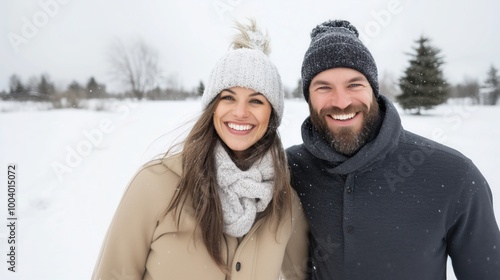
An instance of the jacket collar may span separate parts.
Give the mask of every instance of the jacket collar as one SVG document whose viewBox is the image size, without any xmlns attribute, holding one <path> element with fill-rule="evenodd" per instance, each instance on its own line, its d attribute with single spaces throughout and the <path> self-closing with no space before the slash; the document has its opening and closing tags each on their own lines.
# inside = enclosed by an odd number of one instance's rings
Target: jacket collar
<svg viewBox="0 0 500 280">
<path fill-rule="evenodd" d="M 302 138 L 306 149 L 318 158 L 328 162 L 333 167 L 328 171 L 338 174 L 347 174 L 356 171 L 360 171 L 368 168 L 374 164 L 380 161 L 396 148 L 398 144 L 397 140 L 400 136 L 402 132 L 401 120 L 396 108 L 388 99 L 383 96 L 379 96 L 378 101 L 381 110 L 383 114 L 383 118 L 380 130 L 375 138 L 360 149 L 356 154 L 351 157 L 347 157 L 338 153 L 326 142 L 324 138 L 312 125 L 309 116 L 302 125 Z"/>
<path fill-rule="evenodd" d="M 162 160 L 162 164 L 168 168 L 177 175 L 180 176 L 182 175 L 182 158 L 181 153 L 179 153 L 166 158 Z"/>
</svg>

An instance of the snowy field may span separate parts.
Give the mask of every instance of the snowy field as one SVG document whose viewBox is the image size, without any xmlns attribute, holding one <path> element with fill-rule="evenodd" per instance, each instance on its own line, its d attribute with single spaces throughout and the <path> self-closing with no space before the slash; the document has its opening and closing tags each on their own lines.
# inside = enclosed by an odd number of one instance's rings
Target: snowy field
<svg viewBox="0 0 500 280">
<path fill-rule="evenodd" d="M 0 217 L 4 225 L 0 226 L 0 269 L 0 279 L 20 279 L 81 280 L 90 278 L 101 243 L 115 209 L 129 180 L 140 165 L 164 151 L 176 137 L 186 132 L 185 124 L 191 125 L 201 108 L 198 100 L 193 101 L 117 102 L 106 104 L 108 110 L 96 111 L 71 109 L 55 110 L 38 110 L 31 107 L 19 107 L 15 104 L 0 101 L 0 145 L 1 149 L 0 196 Z M 402 114 L 403 124 L 407 129 L 457 149 L 473 160 L 490 183 L 493 192 L 496 214 L 500 213 L 500 175 L 498 171 L 500 130 L 494 122 L 500 120 L 500 106 L 490 107 L 447 104 L 428 112 L 423 116 L 413 116 Z M 10 163 L 17 165 L 16 213 L 16 274 L 7 270 L 8 238 L 10 231 L 8 227 L 7 184 L 7 167 Z M 285 112 L 280 131 L 285 147 L 301 142 L 300 125 L 308 113 L 307 104 L 302 100 L 287 100 L 285 106 Z M 449 279 L 456 279 L 450 271 Z"/>
</svg>

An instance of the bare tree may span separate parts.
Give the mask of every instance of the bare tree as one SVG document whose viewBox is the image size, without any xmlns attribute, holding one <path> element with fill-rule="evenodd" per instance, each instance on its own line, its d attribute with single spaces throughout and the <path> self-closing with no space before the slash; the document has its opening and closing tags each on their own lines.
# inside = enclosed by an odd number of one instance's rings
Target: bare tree
<svg viewBox="0 0 500 280">
<path fill-rule="evenodd" d="M 479 93 L 480 89 L 480 85 L 477 79 L 469 77 L 465 77 L 462 83 L 460 83 L 452 87 L 451 88 L 451 96 L 455 98 L 466 99 L 468 98 L 474 104 L 478 104 L 480 100 Z"/>
<path fill-rule="evenodd" d="M 153 48 L 149 46 L 141 40 L 137 40 L 129 45 L 125 45 L 118 39 L 112 46 L 109 53 L 109 61 L 111 69 L 111 73 L 114 77 L 125 85 L 130 88 L 132 94 L 140 100 L 144 97 L 145 92 L 156 87 L 161 74 L 160 68 L 158 64 L 159 58 L 158 52 Z"/>
</svg>

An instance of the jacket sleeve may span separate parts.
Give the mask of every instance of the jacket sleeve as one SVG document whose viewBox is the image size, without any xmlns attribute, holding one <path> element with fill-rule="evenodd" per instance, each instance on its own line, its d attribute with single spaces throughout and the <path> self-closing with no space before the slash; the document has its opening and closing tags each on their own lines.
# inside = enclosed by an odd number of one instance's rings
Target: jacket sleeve
<svg viewBox="0 0 500 280">
<path fill-rule="evenodd" d="M 293 191 L 292 206 L 292 222 L 291 235 L 287 245 L 281 271 L 282 279 L 291 280 L 306 279 L 308 266 L 308 251 L 309 241 L 308 237 L 309 229 L 300 201 L 295 191 Z"/>
<path fill-rule="evenodd" d="M 102 246 L 93 274 L 92 279 L 96 280 L 119 279 L 142 279 L 144 274 L 147 260 L 153 235 L 158 222 L 158 217 L 161 212 L 165 210 L 165 197 L 162 193 L 166 186 L 161 186 L 159 180 L 151 180 L 154 172 L 151 167 L 139 171 L 132 180 L 122 198 L 113 218 Z"/>
<path fill-rule="evenodd" d="M 471 167 L 468 174 L 464 174 L 463 181 L 464 186 L 460 195 L 456 202 L 456 214 L 454 223 L 448 233 L 447 240 L 448 252 L 451 258 L 455 274 L 458 279 L 470 280 L 477 279 L 487 280 L 500 279 L 500 234 L 494 214 L 494 210 L 491 191 L 489 186 L 485 179 L 477 168 L 470 162 Z"/>
</svg>

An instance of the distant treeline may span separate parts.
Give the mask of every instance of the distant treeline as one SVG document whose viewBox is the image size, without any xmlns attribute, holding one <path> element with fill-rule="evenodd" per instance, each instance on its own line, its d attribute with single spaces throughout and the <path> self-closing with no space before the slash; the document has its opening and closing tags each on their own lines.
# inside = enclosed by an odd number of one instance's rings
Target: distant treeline
<svg viewBox="0 0 500 280">
<path fill-rule="evenodd" d="M 159 52 L 141 40 L 126 43 L 118 40 L 112 46 L 109 53 L 109 70 L 114 80 L 121 83 L 128 91 L 119 93 L 111 93 L 106 90 L 106 85 L 91 77 L 83 85 L 74 80 L 65 89 L 57 88 L 47 73 L 36 77 L 31 77 L 24 83 L 19 75 L 13 74 L 9 79 L 9 90 L 0 92 L 0 100 L 32 101 L 51 102 L 53 108 L 82 108 L 88 99 L 128 98 L 154 100 L 183 100 L 201 96 L 204 90 L 204 84 L 201 80 L 198 86 L 191 90 L 185 90 L 171 77 L 165 77 L 158 63 L 159 59 Z M 406 110 L 419 114 L 422 109 L 428 109 L 445 102 L 450 98 L 459 98 L 466 99 L 473 104 L 496 105 L 500 94 L 498 70 L 492 65 L 481 81 L 476 78 L 465 78 L 463 82 L 453 85 L 449 84 L 446 80 L 441 67 L 444 62 L 439 49 L 431 44 L 429 38 L 422 36 L 415 42 L 414 52 L 409 54 L 409 67 L 397 78 L 390 73 L 380 73 L 379 78 L 380 93 L 397 102 Z M 303 98 L 301 80 L 299 79 L 294 89 L 285 88 L 285 98 Z"/>
<path fill-rule="evenodd" d="M 94 99 L 105 99 L 109 98 L 118 99 L 123 99 L 138 98 L 131 92 L 111 93 L 106 90 L 106 85 L 97 81 L 94 77 L 90 77 L 85 84 L 81 84 L 76 81 L 71 82 L 65 89 L 58 89 L 50 78 L 48 74 L 43 74 L 38 77 L 31 77 L 27 82 L 23 82 L 18 75 L 14 74 L 9 78 L 9 87 L 8 92 L 4 91 L 0 92 L 0 96 L 1 100 L 21 101 L 52 102 L 53 108 L 81 108 L 83 100 Z M 192 98 L 199 95 L 198 91 L 186 91 L 181 89 L 163 88 L 158 87 L 146 91 L 141 97 L 148 100 L 180 100 Z"/>
</svg>

